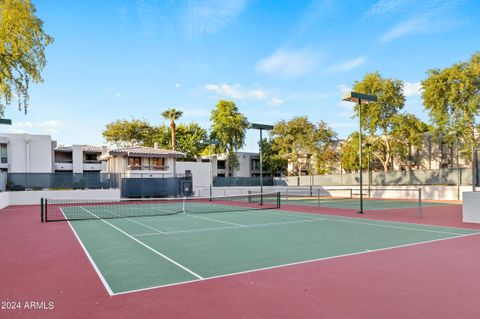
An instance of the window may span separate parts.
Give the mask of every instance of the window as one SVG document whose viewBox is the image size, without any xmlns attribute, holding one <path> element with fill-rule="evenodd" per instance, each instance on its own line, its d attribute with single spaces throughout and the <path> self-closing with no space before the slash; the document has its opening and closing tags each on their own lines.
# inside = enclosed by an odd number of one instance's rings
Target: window
<svg viewBox="0 0 480 319">
<path fill-rule="evenodd" d="M 217 169 L 225 169 L 226 165 L 225 166 L 225 162 L 224 160 L 221 160 L 217 161 Z"/>
<path fill-rule="evenodd" d="M 8 159 L 7 144 L 0 144 L 0 153 L 1 163 L 8 163 Z"/>
<path fill-rule="evenodd" d="M 90 162 L 96 162 L 97 160 L 97 154 L 88 153 L 86 154 L 85 155 L 85 161 Z"/>
<path fill-rule="evenodd" d="M 165 166 L 165 159 L 163 158 L 152 158 L 152 165 L 155 167 L 153 168 L 157 167 L 161 167 Z"/>
<path fill-rule="evenodd" d="M 259 170 L 260 168 L 260 160 L 258 159 L 252 159 L 251 162 L 251 170 Z"/>
<path fill-rule="evenodd" d="M 139 157 L 129 157 L 128 160 L 128 166 L 131 167 L 140 167 L 141 165 L 141 158 Z"/>
</svg>

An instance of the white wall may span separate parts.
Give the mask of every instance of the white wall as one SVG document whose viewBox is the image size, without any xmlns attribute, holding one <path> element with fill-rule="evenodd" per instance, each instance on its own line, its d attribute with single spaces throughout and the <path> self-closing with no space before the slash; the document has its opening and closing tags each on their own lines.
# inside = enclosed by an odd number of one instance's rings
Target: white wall
<svg viewBox="0 0 480 319">
<path fill-rule="evenodd" d="M 210 183 L 209 173 L 210 171 L 210 163 L 200 162 L 183 162 L 177 161 L 176 166 L 176 172 L 180 174 L 184 174 L 186 170 L 190 170 L 192 174 L 193 178 L 193 190 L 204 187 L 209 187 Z"/>
<path fill-rule="evenodd" d="M 463 195 L 464 200 L 463 203 L 463 222 L 478 223 L 480 223 L 480 192 L 464 192 Z"/>
<path fill-rule="evenodd" d="M 72 153 L 73 173 L 83 173 L 83 146 L 81 145 L 72 145 Z"/>
<path fill-rule="evenodd" d="M 413 186 L 397 186 L 393 187 L 383 187 L 371 188 L 372 196 L 379 198 L 406 198 L 417 199 L 418 197 L 417 187 Z M 456 186 L 422 186 L 422 200 L 457 200 L 457 190 Z M 247 194 L 249 190 L 253 192 L 259 192 L 261 187 L 213 187 L 213 196 L 236 195 Z M 281 191 L 287 189 L 296 189 L 292 186 L 288 187 L 284 186 L 264 186 L 263 191 L 266 192 L 270 192 Z M 353 189 L 354 194 L 358 193 L 358 186 L 330 186 L 321 188 L 325 190 L 344 189 Z M 201 196 L 208 196 L 209 191 L 207 187 L 203 187 L 196 190 L 196 195 Z M 472 186 L 462 186 L 460 189 L 460 196 L 464 192 L 470 191 Z M 310 186 L 300 186 L 299 189 L 308 189 Z M 363 194 L 367 193 L 368 188 L 364 187 Z M 319 186 L 314 186 L 315 190 L 319 188 Z M 398 189 L 406 189 L 404 191 Z"/>
<path fill-rule="evenodd" d="M 57 191 L 59 190 L 51 191 L 47 190 L 43 191 L 29 191 L 7 192 L 0 194 L 9 194 L 9 205 L 26 205 L 39 204 L 41 198 L 66 199 L 120 199 L 120 189 L 109 189 L 101 190 L 96 189 L 92 190 L 71 190 Z"/>
<path fill-rule="evenodd" d="M 14 134 L 8 134 L 2 133 L 0 136 L 8 145 L 8 172 L 15 173 L 31 172 L 36 173 L 49 173 L 53 171 L 52 160 L 52 141 L 49 135 Z"/>
<path fill-rule="evenodd" d="M 2 209 L 8 206 L 9 206 L 10 202 L 9 201 L 9 192 L 0 192 L 0 209 Z"/>
</svg>

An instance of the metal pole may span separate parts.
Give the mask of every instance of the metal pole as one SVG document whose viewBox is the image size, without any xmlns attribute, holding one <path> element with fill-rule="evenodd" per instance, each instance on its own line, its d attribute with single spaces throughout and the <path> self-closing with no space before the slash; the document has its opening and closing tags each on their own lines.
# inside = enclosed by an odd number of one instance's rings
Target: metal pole
<svg viewBox="0 0 480 319">
<path fill-rule="evenodd" d="M 371 170 L 370 166 L 371 154 L 371 146 L 372 145 L 368 144 L 368 159 L 367 163 L 368 181 L 368 198 L 371 198 Z"/>
<path fill-rule="evenodd" d="M 460 187 L 461 181 L 460 177 L 461 177 L 460 173 L 459 154 L 459 134 L 457 131 L 456 136 L 456 156 L 457 174 L 457 200 L 460 200 Z"/>
<path fill-rule="evenodd" d="M 261 192 L 260 199 L 260 205 L 263 205 L 263 168 L 262 149 L 262 129 L 260 129 L 260 145 L 259 149 L 260 165 L 260 194 Z"/>
<path fill-rule="evenodd" d="M 359 173 L 360 193 L 360 209 L 358 212 L 359 214 L 363 214 L 363 185 L 362 166 L 362 120 L 361 122 L 362 116 L 362 102 L 360 98 L 359 100 Z"/>
<path fill-rule="evenodd" d="M 210 155 L 208 156 L 210 157 L 209 161 L 210 163 L 209 167 L 210 183 L 209 190 L 210 202 L 212 199 L 212 190 L 213 178 L 212 157 L 212 144 L 210 139 L 210 144 L 209 151 Z"/>
<path fill-rule="evenodd" d="M 420 188 L 418 188 L 418 203 L 419 217 L 422 218 L 423 218 L 422 200 L 422 189 Z"/>
</svg>

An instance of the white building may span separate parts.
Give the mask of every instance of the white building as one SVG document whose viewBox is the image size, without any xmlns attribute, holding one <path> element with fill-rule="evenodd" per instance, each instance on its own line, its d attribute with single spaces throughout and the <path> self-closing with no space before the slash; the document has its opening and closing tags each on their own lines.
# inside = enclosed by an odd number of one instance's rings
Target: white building
<svg viewBox="0 0 480 319">
<path fill-rule="evenodd" d="M 184 157 L 186 155 L 181 152 L 148 147 L 141 147 L 135 146 L 133 147 L 129 147 L 114 149 L 107 152 L 101 155 L 100 159 L 105 162 L 105 173 L 120 173 L 127 177 L 132 177 L 136 176 L 147 177 L 150 175 L 151 177 L 158 176 L 159 173 L 164 174 L 176 174 L 176 159 Z"/>
<path fill-rule="evenodd" d="M 260 177 L 260 160 L 259 153 L 243 152 L 237 152 L 237 156 L 239 164 L 238 168 L 234 170 L 230 170 L 230 176 L 241 177 Z M 208 162 L 212 159 L 212 175 L 220 177 L 226 177 L 227 172 L 226 168 L 227 162 L 227 154 L 215 154 L 211 155 L 206 155 L 200 157 L 199 161 L 204 162 Z M 264 170 L 263 175 L 265 176 L 269 176 L 272 174 L 269 172 L 265 172 Z"/>
<path fill-rule="evenodd" d="M 15 134 L 0 133 L 0 170 L 5 172 L 14 173 L 48 173 L 52 172 L 53 166 L 53 150 L 55 146 L 55 143 L 49 135 Z"/>
<path fill-rule="evenodd" d="M 106 163 L 101 161 L 100 158 L 102 152 L 102 147 L 87 145 L 71 145 L 73 146 L 61 147 L 56 147 L 54 151 L 54 172 L 70 172 L 74 173 L 95 172 L 99 172 L 106 169 Z M 106 152 L 106 147 L 103 151 Z"/>
</svg>

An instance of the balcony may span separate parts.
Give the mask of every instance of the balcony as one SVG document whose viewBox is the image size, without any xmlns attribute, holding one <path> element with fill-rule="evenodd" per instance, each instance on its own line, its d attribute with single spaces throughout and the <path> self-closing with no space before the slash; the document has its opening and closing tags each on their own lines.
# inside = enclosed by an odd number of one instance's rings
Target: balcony
<svg viewBox="0 0 480 319">
<path fill-rule="evenodd" d="M 169 166 L 127 166 L 128 170 L 137 171 L 167 171 L 169 170 Z"/>
<path fill-rule="evenodd" d="M 102 163 L 99 161 L 84 161 L 83 164 L 83 171 L 101 171 L 102 169 Z"/>
<path fill-rule="evenodd" d="M 55 171 L 73 171 L 73 165 L 72 161 L 59 161 L 54 163 L 54 167 Z"/>
</svg>

